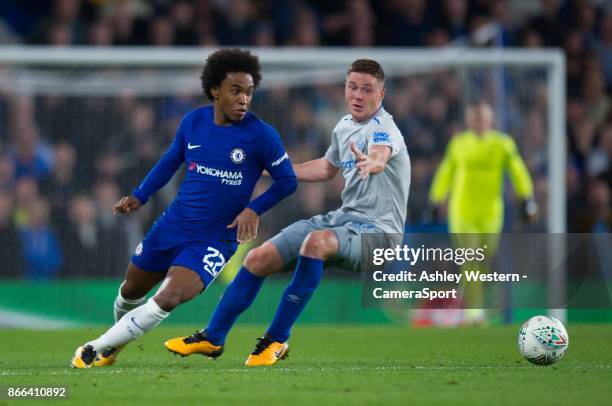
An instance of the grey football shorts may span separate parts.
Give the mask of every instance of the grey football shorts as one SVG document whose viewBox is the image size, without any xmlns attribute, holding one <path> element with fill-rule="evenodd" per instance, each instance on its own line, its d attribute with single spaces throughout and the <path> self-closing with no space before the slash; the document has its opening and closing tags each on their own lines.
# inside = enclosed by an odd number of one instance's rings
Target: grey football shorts
<svg viewBox="0 0 612 406">
<path fill-rule="evenodd" d="M 285 228 L 270 240 L 275 246 L 279 252 L 283 261 L 284 270 L 293 270 L 297 260 L 302 243 L 309 233 L 317 230 L 330 229 L 335 233 L 339 243 L 339 250 L 335 257 L 325 263 L 325 268 L 339 268 L 351 271 L 359 272 L 361 259 L 361 234 L 366 233 L 383 233 L 375 225 L 360 217 L 342 212 L 336 211 L 322 215 L 318 215 L 311 218 L 298 221 Z"/>
</svg>

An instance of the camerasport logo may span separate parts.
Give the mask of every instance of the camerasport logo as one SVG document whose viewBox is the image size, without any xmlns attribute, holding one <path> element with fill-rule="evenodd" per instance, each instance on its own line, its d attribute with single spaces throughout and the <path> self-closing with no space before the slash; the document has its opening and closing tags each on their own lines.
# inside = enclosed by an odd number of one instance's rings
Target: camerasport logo
<svg viewBox="0 0 612 406">
<path fill-rule="evenodd" d="M 195 162 L 190 162 L 188 165 L 188 171 L 195 172 L 201 175 L 213 177 L 220 179 L 222 184 L 233 186 L 237 186 L 242 183 L 243 175 L 241 171 L 235 171 L 213 168 L 198 164 Z"/>
</svg>

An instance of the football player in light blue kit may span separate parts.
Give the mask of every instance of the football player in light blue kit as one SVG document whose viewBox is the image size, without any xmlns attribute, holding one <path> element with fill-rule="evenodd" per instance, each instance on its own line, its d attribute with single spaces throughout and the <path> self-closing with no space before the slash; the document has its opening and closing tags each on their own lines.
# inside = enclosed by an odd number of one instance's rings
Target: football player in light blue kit
<svg viewBox="0 0 612 406">
<path fill-rule="evenodd" d="M 257 57 L 249 52 L 236 49 L 216 51 L 208 57 L 201 77 L 204 94 L 213 101 L 213 105 L 196 109 L 184 117 L 168 150 L 131 195 L 122 198 L 113 208 L 115 213 L 128 213 L 136 210 L 169 181 L 178 168 L 185 162 L 186 174 L 175 199 L 153 226 L 148 234 L 135 250 L 114 305 L 115 324 L 103 335 L 77 349 L 71 363 L 72 368 L 86 368 L 113 364 L 119 350 L 159 324 L 178 305 L 192 299 L 208 287 L 235 251 L 237 243 L 251 241 L 256 235 L 260 215 L 294 191 L 297 185 L 295 173 L 276 130 L 248 112 L 254 90 L 261 80 L 260 65 Z M 274 180 L 269 189 L 253 201 L 249 201 L 255 186 L 265 168 Z M 146 294 L 163 279 L 162 284 L 154 296 L 146 302 Z"/>
<path fill-rule="evenodd" d="M 389 114 L 381 107 L 384 94 L 384 71 L 376 61 L 362 59 L 354 62 L 346 73 L 345 100 L 350 113 L 339 121 L 332 133 L 331 145 L 323 158 L 294 165 L 298 180 L 308 182 L 327 181 L 341 171 L 345 181 L 341 209 L 296 222 L 259 247 L 250 251 L 234 281 L 228 286 L 206 329 L 189 336 L 168 340 L 164 345 L 170 350 L 181 355 L 202 354 L 214 357 L 222 352 L 226 336 L 238 316 L 252 304 L 265 276 L 279 272 L 297 262 L 293 278 L 283 295 L 273 321 L 265 335 L 259 339 L 255 349 L 245 363 L 249 366 L 272 365 L 287 355 L 290 330 L 319 284 L 325 263 L 356 271 L 360 270 L 361 250 L 361 234 L 366 233 L 384 233 L 403 234 L 410 181 L 410 161 L 402 135 Z"/>
</svg>

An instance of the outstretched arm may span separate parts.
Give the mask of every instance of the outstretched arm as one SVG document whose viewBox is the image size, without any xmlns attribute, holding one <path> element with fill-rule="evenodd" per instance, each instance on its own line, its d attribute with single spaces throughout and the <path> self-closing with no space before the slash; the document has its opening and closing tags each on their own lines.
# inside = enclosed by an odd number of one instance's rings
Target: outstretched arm
<svg viewBox="0 0 612 406">
<path fill-rule="evenodd" d="M 367 155 L 360 151 L 357 147 L 355 143 L 351 143 L 351 149 L 356 157 L 356 166 L 358 169 L 360 177 L 365 180 L 370 174 L 373 175 L 380 173 L 385 169 L 387 163 L 391 156 L 391 148 L 384 145 L 372 145 Z"/>
<path fill-rule="evenodd" d="M 323 157 L 318 159 L 313 160 L 298 164 L 294 164 L 293 168 L 297 177 L 298 181 L 309 182 L 315 182 L 331 180 L 338 173 L 339 169 L 331 164 L 328 159 Z"/>
<path fill-rule="evenodd" d="M 184 139 L 179 128 L 171 145 L 166 152 L 151 170 L 137 188 L 132 192 L 132 196 L 139 200 L 141 205 L 144 205 L 152 195 L 165 185 L 172 177 L 176 171 L 184 161 Z"/>
<path fill-rule="evenodd" d="M 133 190 L 132 195 L 123 197 L 113 205 L 113 214 L 125 214 L 137 210 L 148 201 L 149 198 L 169 181 L 180 166 L 184 160 L 183 138 L 178 130 L 177 135 L 168 150 L 150 171 L 138 187 Z"/>
</svg>

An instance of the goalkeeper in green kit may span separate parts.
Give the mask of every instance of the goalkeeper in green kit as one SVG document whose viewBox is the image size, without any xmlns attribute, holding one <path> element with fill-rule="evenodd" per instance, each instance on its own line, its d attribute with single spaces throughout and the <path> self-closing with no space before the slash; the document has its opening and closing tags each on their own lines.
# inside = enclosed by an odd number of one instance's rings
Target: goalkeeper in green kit
<svg viewBox="0 0 612 406">
<path fill-rule="evenodd" d="M 448 224 L 450 233 L 460 234 L 457 242 L 460 247 L 478 247 L 487 246 L 487 258 L 493 257 L 498 246 L 498 234 L 502 231 L 504 210 L 503 193 L 504 174 L 508 174 L 517 195 L 521 200 L 522 216 L 525 221 L 532 222 L 535 218 L 537 207 L 533 198 L 533 186 L 531 178 L 512 137 L 493 128 L 494 117 L 492 109 L 488 104 L 480 102 L 467 106 L 466 117 L 468 129 L 453 136 L 448 145 L 443 159 L 434 177 L 429 195 L 430 201 L 439 206 L 448 196 Z M 485 322 L 485 313 L 481 308 L 484 302 L 482 284 L 469 282 L 464 287 L 465 324 Z M 462 268 L 462 272 L 479 270 L 487 272 L 486 265 L 468 261 Z"/>
</svg>

